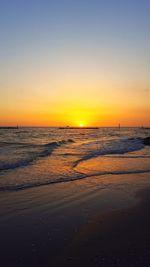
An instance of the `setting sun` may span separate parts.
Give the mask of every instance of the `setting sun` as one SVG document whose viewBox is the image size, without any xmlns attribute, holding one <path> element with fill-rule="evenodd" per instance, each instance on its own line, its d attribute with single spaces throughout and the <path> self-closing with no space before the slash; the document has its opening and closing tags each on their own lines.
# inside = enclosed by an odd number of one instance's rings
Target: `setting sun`
<svg viewBox="0 0 150 267">
<path fill-rule="evenodd" d="M 84 125 L 85 124 L 81 123 L 80 122 L 79 127 L 84 127 Z"/>
</svg>

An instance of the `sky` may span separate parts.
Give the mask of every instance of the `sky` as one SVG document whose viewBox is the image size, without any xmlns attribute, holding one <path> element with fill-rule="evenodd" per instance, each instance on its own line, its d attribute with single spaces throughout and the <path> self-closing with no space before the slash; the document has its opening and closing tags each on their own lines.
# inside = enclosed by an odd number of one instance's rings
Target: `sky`
<svg viewBox="0 0 150 267">
<path fill-rule="evenodd" d="M 85 126 L 115 126 L 119 123 L 123 126 L 150 126 L 150 14 L 150 0 L 39 0 L 0 0 L 0 125 L 41 126 L 77 126 L 81 124 Z"/>
</svg>

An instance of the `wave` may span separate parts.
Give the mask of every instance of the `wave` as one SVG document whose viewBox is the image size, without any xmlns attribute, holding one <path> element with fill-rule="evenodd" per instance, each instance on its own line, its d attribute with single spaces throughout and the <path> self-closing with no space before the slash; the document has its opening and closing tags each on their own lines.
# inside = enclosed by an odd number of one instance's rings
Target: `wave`
<svg viewBox="0 0 150 267">
<path fill-rule="evenodd" d="M 87 154 L 78 160 L 74 163 L 73 167 L 75 167 L 82 161 L 88 160 L 95 157 L 107 155 L 118 154 L 123 154 L 140 150 L 144 148 L 144 144 L 141 138 L 126 138 L 128 139 L 115 140 L 108 142 L 103 146 L 99 149 L 95 149 L 95 150 Z"/>
<path fill-rule="evenodd" d="M 121 175 L 134 174 L 149 173 L 150 171 L 150 169 L 146 169 L 144 170 L 138 170 L 128 171 L 124 171 L 102 172 L 97 172 L 89 174 L 86 174 L 78 172 L 78 174 L 77 176 L 61 178 L 48 180 L 46 181 L 38 181 L 30 183 L 19 184 L 11 185 L 4 185 L 0 186 L 0 191 L 14 191 L 23 190 L 36 187 L 49 185 L 61 183 L 65 183 L 87 178 L 99 176 L 112 175 Z"/>
<path fill-rule="evenodd" d="M 29 145 L 33 147 L 33 148 L 38 147 L 39 149 L 39 151 L 34 152 L 34 150 L 31 154 L 30 151 L 26 158 L 20 159 L 15 162 L 0 163 L 0 172 L 8 170 L 16 169 L 17 168 L 24 167 L 32 163 L 41 158 L 46 157 L 50 155 L 51 155 L 54 150 L 62 145 L 69 143 L 71 143 L 75 141 L 71 139 L 66 139 L 68 140 L 63 140 L 52 142 L 42 145 L 35 145 L 27 144 L 26 147 L 30 146 Z M 24 142 L 23 145 L 25 145 Z M 21 142 L 20 144 L 22 144 Z"/>
</svg>

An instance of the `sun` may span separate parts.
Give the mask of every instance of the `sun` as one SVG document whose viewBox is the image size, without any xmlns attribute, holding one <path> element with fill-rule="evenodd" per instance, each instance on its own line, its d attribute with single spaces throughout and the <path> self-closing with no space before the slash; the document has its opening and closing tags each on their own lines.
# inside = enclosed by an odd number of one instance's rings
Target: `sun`
<svg viewBox="0 0 150 267">
<path fill-rule="evenodd" d="M 81 123 L 80 122 L 79 127 L 83 128 L 81 127 L 84 127 L 84 125 L 85 124 Z"/>
</svg>

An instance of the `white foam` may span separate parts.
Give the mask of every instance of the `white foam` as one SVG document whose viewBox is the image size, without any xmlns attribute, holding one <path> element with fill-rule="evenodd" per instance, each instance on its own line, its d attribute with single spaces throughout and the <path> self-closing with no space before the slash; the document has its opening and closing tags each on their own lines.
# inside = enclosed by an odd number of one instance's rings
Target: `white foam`
<svg viewBox="0 0 150 267">
<path fill-rule="evenodd" d="M 95 150 L 93 149 L 93 151 L 89 153 L 88 154 L 89 151 L 86 152 L 88 153 L 75 162 L 74 167 L 78 165 L 79 162 L 86 160 L 102 155 L 119 154 L 123 154 L 139 150 L 144 148 L 144 145 L 140 138 L 129 138 L 131 139 L 126 139 L 114 140 L 107 142 L 106 142 L 103 144 L 100 140 L 99 144 L 98 142 L 92 142 L 85 144 L 87 148 L 88 146 L 93 148 L 95 144 Z"/>
</svg>

